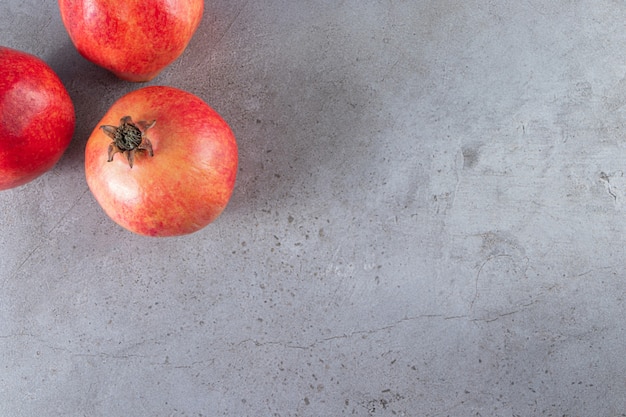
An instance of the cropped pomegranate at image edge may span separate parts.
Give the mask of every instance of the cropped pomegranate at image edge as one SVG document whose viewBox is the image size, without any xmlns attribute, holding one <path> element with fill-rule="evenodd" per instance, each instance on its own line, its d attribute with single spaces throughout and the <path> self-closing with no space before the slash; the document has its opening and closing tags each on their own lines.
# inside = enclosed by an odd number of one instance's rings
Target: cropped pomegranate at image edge
<svg viewBox="0 0 626 417">
<path fill-rule="evenodd" d="M 143 82 L 151 80 L 181 55 L 187 46 L 202 19 L 205 0 L 58 0 L 61 17 L 69 36 L 79 53 L 88 60 L 112 72 L 120 78 L 128 81 Z"/>
<path fill-rule="evenodd" d="M 137 234 L 149 236 L 176 236 L 196 232 L 215 220 L 226 207 L 233 191 L 237 173 L 238 153 L 236 140 L 230 128 L 220 115 L 197 96 L 174 87 L 152 86 L 142 88 L 127 94 L 114 103 L 94 129 L 88 140 L 85 151 L 85 172 L 88 185 L 93 195 L 107 215 L 119 225 Z"/>
<path fill-rule="evenodd" d="M 0 46 L 0 190 L 5 190 L 26 184 L 48 171 L 57 163 L 71 142 L 75 127 L 75 113 L 71 98 L 57 75 L 42 59 L 21 51 Z"/>
</svg>

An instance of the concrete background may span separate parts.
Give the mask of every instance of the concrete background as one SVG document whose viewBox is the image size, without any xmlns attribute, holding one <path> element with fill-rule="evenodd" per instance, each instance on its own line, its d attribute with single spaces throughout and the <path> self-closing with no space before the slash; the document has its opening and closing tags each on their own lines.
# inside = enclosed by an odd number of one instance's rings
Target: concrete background
<svg viewBox="0 0 626 417">
<path fill-rule="evenodd" d="M 184 55 L 149 85 L 172 85 L 199 95 L 227 119 L 238 139 L 241 163 L 235 192 L 225 213 L 213 224 L 193 235 L 158 240 L 136 236 L 110 222 L 91 195 L 84 180 L 83 153 L 87 136 L 113 101 L 140 86 L 123 82 L 81 58 L 69 42 L 54 0 L 10 0 L 0 3 L 0 44 L 39 55 L 61 76 L 77 107 L 77 130 L 68 151 L 55 169 L 26 186 L 0 193 L 0 416 L 621 416 L 626 412 L 625 254 L 626 216 L 626 4 L 614 1 L 361 1 L 207 0 L 204 19 Z"/>
</svg>

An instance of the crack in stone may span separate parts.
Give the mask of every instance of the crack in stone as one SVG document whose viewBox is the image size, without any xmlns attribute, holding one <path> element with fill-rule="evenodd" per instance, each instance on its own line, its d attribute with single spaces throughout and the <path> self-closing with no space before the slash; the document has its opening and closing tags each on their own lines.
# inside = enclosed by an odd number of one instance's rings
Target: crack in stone
<svg viewBox="0 0 626 417">
<path fill-rule="evenodd" d="M 365 330 L 358 330 L 351 332 L 328 337 L 315 340 L 307 344 L 297 344 L 292 342 L 280 341 L 259 341 L 252 338 L 248 338 L 236 344 L 237 346 L 250 343 L 257 347 L 268 346 L 280 346 L 284 348 L 306 350 L 311 349 L 318 345 L 336 340 L 349 339 L 361 335 L 370 335 L 390 330 L 403 323 L 412 321 L 428 319 L 453 320 L 467 320 L 471 322 L 481 322 L 490 323 L 502 318 L 516 314 L 522 311 L 522 308 L 502 313 L 494 317 L 484 318 L 472 318 L 466 315 L 424 314 L 410 317 L 406 317 L 391 324 L 373 329 Z M 531 303 L 519 307 L 526 307 L 535 303 Z"/>
<path fill-rule="evenodd" d="M 255 347 L 270 346 L 278 346 L 289 349 L 309 350 L 318 345 L 336 340 L 349 339 L 361 335 L 370 335 L 385 331 L 391 330 L 403 323 L 408 322 L 427 319 L 454 320 L 466 320 L 473 323 L 483 322 L 484 323 L 492 323 L 496 321 L 522 312 L 527 308 L 537 303 L 537 300 L 523 304 L 519 304 L 517 308 L 491 316 L 483 317 L 474 317 L 467 315 L 422 314 L 403 318 L 391 324 L 372 329 L 364 330 L 357 330 L 350 332 L 318 339 L 306 344 L 299 344 L 287 341 L 260 341 L 253 338 L 247 338 L 235 344 L 237 347 L 251 342 Z"/>
</svg>

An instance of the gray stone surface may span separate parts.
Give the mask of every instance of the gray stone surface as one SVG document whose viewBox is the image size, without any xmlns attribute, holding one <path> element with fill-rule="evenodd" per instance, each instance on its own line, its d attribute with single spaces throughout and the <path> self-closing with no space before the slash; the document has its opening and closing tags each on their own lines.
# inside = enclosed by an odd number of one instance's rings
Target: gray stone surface
<svg viewBox="0 0 626 417">
<path fill-rule="evenodd" d="M 112 223 L 93 199 L 84 180 L 83 153 L 86 139 L 107 108 L 122 95 L 141 86 L 121 81 L 78 56 L 64 29 L 54 0 L 10 0 L 0 3 L 0 44 L 39 55 L 61 76 L 77 107 L 77 129 L 70 148 L 53 171 L 25 186 L 0 193 L 0 415 L 5 416 L 540 416 L 623 416 L 626 411 L 625 255 L 626 213 L 626 25 L 626 4 L 613 1 L 308 1 L 208 1 L 202 23 L 184 55 L 149 85 L 172 85 L 201 96 L 231 124 L 240 145 L 240 169 L 232 202 L 217 221 L 193 236 L 157 240 L 133 235 Z"/>
</svg>

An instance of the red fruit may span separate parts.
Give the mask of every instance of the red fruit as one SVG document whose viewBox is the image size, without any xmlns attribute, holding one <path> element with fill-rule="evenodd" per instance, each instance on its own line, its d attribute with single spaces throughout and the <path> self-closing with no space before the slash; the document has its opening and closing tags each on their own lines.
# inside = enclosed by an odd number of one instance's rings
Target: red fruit
<svg viewBox="0 0 626 417">
<path fill-rule="evenodd" d="M 75 127 L 75 115 L 72 101 L 60 79 L 44 61 L 30 54 L 0 46 L 0 191 L 22 185 L 34 179 L 49 170 L 57 163 L 70 143 Z"/>
<path fill-rule="evenodd" d="M 187 92 L 170 87 L 154 86 L 139 89 L 120 98 L 109 110 L 98 124 L 88 140 L 85 153 L 85 167 L 87 183 L 94 196 L 104 210 L 116 223 L 137 234 L 152 236 L 172 236 L 192 233 L 204 227 L 217 218 L 227 205 L 235 183 L 238 155 L 235 137 L 226 122 L 200 98 Z"/>
<path fill-rule="evenodd" d="M 62 19 L 72 41 L 81 55 L 90 61 L 109 70 L 124 80 L 141 82 L 151 80 L 164 68 L 174 61 L 183 52 L 202 18 L 204 4 L 204 0 L 58 0 Z"/>
</svg>

